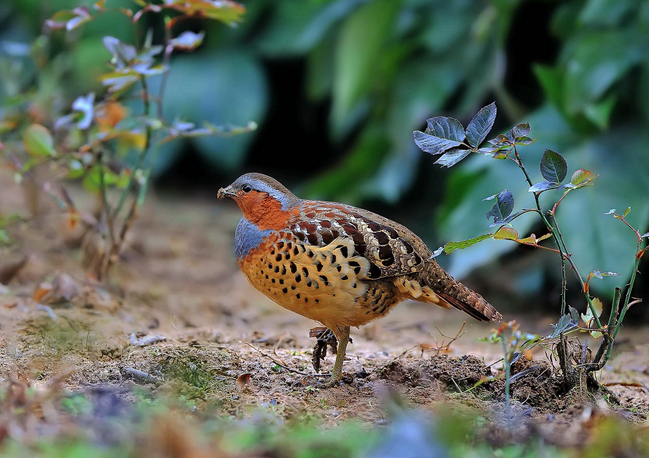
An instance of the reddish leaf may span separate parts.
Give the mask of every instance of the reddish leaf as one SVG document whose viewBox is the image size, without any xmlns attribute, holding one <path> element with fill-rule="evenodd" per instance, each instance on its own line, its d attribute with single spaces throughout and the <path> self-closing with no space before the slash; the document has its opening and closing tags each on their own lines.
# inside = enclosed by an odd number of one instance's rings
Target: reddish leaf
<svg viewBox="0 0 649 458">
<path fill-rule="evenodd" d="M 126 108 L 116 101 L 109 101 L 96 109 L 96 117 L 97 123 L 104 129 L 113 128 L 126 117 L 127 113 Z"/>
</svg>

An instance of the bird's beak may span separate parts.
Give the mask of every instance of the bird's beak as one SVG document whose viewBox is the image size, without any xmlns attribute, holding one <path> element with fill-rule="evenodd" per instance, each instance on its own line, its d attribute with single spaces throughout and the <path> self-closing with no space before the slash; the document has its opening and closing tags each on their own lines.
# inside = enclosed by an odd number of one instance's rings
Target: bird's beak
<svg viewBox="0 0 649 458">
<path fill-rule="evenodd" d="M 237 194 L 233 191 L 231 186 L 229 186 L 225 188 L 220 188 L 217 194 L 217 199 L 222 199 L 226 197 L 233 197 Z"/>
</svg>

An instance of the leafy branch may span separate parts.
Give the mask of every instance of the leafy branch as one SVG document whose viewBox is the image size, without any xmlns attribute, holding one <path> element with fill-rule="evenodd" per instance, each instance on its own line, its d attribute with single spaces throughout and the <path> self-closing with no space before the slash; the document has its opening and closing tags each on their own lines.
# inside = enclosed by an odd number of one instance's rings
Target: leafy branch
<svg viewBox="0 0 649 458">
<path fill-rule="evenodd" d="M 613 345 L 628 308 L 640 300 L 631 301 L 631 296 L 640 260 L 646 250 L 645 239 L 649 238 L 649 233 L 642 234 L 625 220 L 630 208 L 620 215 L 613 210 L 607 213 L 619 219 L 635 233 L 637 240 L 635 263 L 625 298 L 621 303 L 621 288 L 616 288 L 610 318 L 605 326 L 600 319 L 603 307 L 601 301 L 590 294 L 590 283 L 592 279 L 619 275 L 613 272 L 604 272 L 598 269 L 592 271 L 585 277 L 580 274 L 566 243 L 556 217 L 560 205 L 571 192 L 590 186 L 598 176 L 585 169 L 577 169 L 564 184 L 568 171 L 567 162 L 561 154 L 549 149 L 545 151 L 539 165 L 543 181 L 534 184 L 524 164 L 519 148 L 534 142 L 529 136 L 531 129 L 528 123 L 519 124 L 504 134 L 500 134 L 487 142 L 489 146 L 481 147 L 492 128 L 497 114 L 496 107 L 493 103 L 482 108 L 473 118 L 466 129 L 455 118 L 437 117 L 428 119 L 426 131 L 414 131 L 414 140 L 418 147 L 429 154 L 442 156 L 434 163 L 447 167 L 455 165 L 472 153 L 481 154 L 496 159 L 513 161 L 523 174 L 534 199 L 534 208 L 514 212 L 515 207 L 513 195 L 508 188 L 483 200 L 495 202 L 485 217 L 492 222 L 490 227 L 498 226 L 497 230 L 464 241 L 449 242 L 434 252 L 435 257 L 443 252 L 449 254 L 457 249 L 464 249 L 488 239 L 505 240 L 557 253 L 561 263 L 561 317 L 551 335 L 543 340 L 558 339 L 559 360 L 567 383 L 574 386 L 582 371 L 587 374 L 601 369 L 609 359 Z M 602 339 L 597 353 L 590 362 L 571 368 L 568 360 L 566 335 L 575 329 L 580 329 Z M 587 313 L 580 315 L 586 327 L 578 328 L 577 324 L 579 317 L 566 302 L 567 282 L 567 265 L 576 276 L 587 304 Z M 549 233 L 538 238 L 535 234 L 522 238 L 510 223 L 526 213 L 537 213 Z M 544 209 L 540 201 L 541 193 L 553 190 L 563 193 L 548 210 Z M 552 239 L 554 248 L 539 244 L 546 239 Z"/>
<path fill-rule="evenodd" d="M 48 164 L 55 168 L 62 180 L 80 180 L 86 190 L 99 196 L 101 205 L 101 218 L 91 224 L 91 229 L 100 236 L 94 238 L 104 246 L 89 252 L 102 257 L 86 264 L 94 266 L 87 274 L 101 280 L 118 260 L 125 239 L 143 203 L 151 174 L 152 158 L 159 145 L 179 138 L 207 136 L 230 136 L 250 132 L 256 128 L 254 121 L 245 126 L 218 126 L 207 123 L 201 127 L 176 119 L 169 121 L 164 119 L 162 110 L 167 77 L 173 52 L 190 52 L 201 46 L 206 33 L 187 31 L 174 35 L 174 26 L 185 19 L 216 20 L 230 26 L 241 20 L 245 10 L 242 5 L 228 0 L 216 2 L 209 0 L 166 0 L 162 5 L 144 0 L 133 0 L 140 9 L 106 8 L 106 0 L 98 0 L 91 5 L 58 12 L 46 21 L 45 33 L 56 33 L 59 29 L 68 33 L 87 26 L 96 18 L 108 12 L 116 12 L 127 17 L 137 32 L 141 29 L 140 20 L 144 14 L 150 14 L 164 26 L 165 33 L 161 44 L 154 43 L 151 32 L 133 45 L 110 36 L 103 37 L 102 42 L 111 55 L 110 70 L 99 77 L 105 91 L 101 94 L 92 93 L 75 98 L 70 112 L 57 119 L 50 128 L 34 123 L 21 130 L 18 124 L 9 128 L 11 135 L 20 136 L 21 142 L 6 142 L 1 151 L 11 157 L 27 156 L 25 160 L 15 160 L 17 181 L 34 178 L 30 171 L 35 167 Z M 63 199 L 50 192 L 64 211 L 74 214 L 79 213 L 66 191 Z M 141 115 L 131 115 L 122 102 L 136 97 L 141 101 Z M 151 94 L 149 80 L 153 76 L 161 76 L 160 92 L 156 95 Z"/>
</svg>

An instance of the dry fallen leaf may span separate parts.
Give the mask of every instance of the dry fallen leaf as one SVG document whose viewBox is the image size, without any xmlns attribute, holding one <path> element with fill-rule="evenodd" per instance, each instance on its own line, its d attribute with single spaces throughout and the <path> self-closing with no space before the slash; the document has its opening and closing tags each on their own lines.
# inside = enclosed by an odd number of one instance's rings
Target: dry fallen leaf
<svg viewBox="0 0 649 458">
<path fill-rule="evenodd" d="M 44 303 L 56 303 L 69 301 L 79 294 L 79 287 L 76 281 L 69 275 L 64 273 L 60 273 L 55 276 L 51 282 L 44 282 L 39 285 L 34 292 L 32 297 L 34 301 Z"/>
<path fill-rule="evenodd" d="M 240 375 L 237 379 L 236 386 L 237 384 L 237 389 L 242 392 L 247 391 L 245 390 L 250 390 L 251 386 L 251 378 L 252 374 L 248 373 L 247 373 Z"/>
<path fill-rule="evenodd" d="M 33 294 L 32 298 L 35 302 L 39 302 L 52 291 L 53 287 L 54 286 L 50 283 L 41 283 L 36 289 Z"/>
</svg>

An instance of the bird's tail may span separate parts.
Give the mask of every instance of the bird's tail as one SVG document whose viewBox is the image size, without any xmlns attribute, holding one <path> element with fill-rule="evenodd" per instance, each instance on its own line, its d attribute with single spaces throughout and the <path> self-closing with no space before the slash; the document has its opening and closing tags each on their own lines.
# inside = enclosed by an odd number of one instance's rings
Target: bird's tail
<svg viewBox="0 0 649 458">
<path fill-rule="evenodd" d="M 466 313 L 479 321 L 502 321 L 502 315 L 489 303 L 480 295 L 456 280 L 441 268 L 436 261 L 432 260 L 426 265 L 426 270 L 421 273 L 425 289 L 430 288 L 439 299 L 445 303 L 438 304 L 452 306 Z"/>
</svg>

